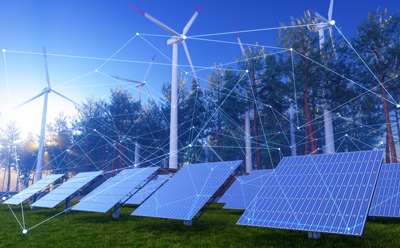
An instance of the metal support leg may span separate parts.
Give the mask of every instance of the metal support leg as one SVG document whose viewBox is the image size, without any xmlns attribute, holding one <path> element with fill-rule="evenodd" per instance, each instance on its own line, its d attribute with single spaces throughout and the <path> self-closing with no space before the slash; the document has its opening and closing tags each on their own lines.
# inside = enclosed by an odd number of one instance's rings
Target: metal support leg
<svg viewBox="0 0 400 248">
<path fill-rule="evenodd" d="M 32 203 L 35 203 L 37 199 L 37 195 L 35 194 L 33 197 Z M 31 209 L 34 210 L 37 208 L 33 206 L 32 207 L 31 205 Z"/>
<path fill-rule="evenodd" d="M 69 196 L 66 200 L 65 205 L 65 213 L 70 213 L 70 200 L 71 200 Z"/>
<path fill-rule="evenodd" d="M 184 225 L 188 226 L 192 226 L 193 223 L 192 220 L 184 220 Z"/>
<path fill-rule="evenodd" d="M 319 232 L 308 232 L 308 237 L 311 238 L 316 239 L 320 239 L 321 237 L 321 233 Z"/>
<path fill-rule="evenodd" d="M 120 204 L 116 204 L 114 208 L 114 211 L 112 213 L 112 217 L 115 218 L 119 218 L 119 214 Z"/>
</svg>

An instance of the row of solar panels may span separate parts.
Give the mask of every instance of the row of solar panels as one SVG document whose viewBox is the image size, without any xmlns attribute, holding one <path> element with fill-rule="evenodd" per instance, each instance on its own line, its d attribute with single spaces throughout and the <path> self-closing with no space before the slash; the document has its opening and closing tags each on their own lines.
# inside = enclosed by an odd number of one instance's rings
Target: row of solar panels
<svg viewBox="0 0 400 248">
<path fill-rule="evenodd" d="M 267 227 L 316 232 L 324 232 L 354 235 L 362 235 L 367 216 L 393 216 L 400 217 L 400 207 L 397 202 L 400 194 L 400 185 L 399 164 L 382 165 L 383 151 L 358 152 L 292 157 L 284 158 L 275 170 L 266 170 L 254 171 L 248 176 L 240 176 L 218 202 L 226 203 L 225 208 L 246 210 L 239 220 L 238 225 Z M 125 170 L 101 185 L 75 205 L 72 209 L 97 212 L 106 212 L 117 204 L 128 202 L 140 203 L 143 199 L 146 199 L 131 215 L 177 219 L 188 221 L 192 220 L 239 165 L 241 161 L 215 163 L 195 164 L 185 166 L 163 185 L 158 188 L 166 180 L 150 189 L 150 183 L 155 176 L 156 168 L 134 169 Z M 55 202 L 39 204 L 43 200 L 50 202 L 53 191 L 36 202 L 33 206 L 54 206 Z M 69 187 L 65 186 L 58 200 L 65 199 L 69 192 Z M 11 204 L 24 198 L 17 195 L 4 203 Z M 40 187 L 32 185 L 33 191 Z M 144 197 L 139 198 L 142 190 Z M 145 194 L 147 185 L 149 194 Z M 27 191 L 27 195 L 32 195 L 31 191 Z M 77 183 L 78 179 L 69 184 Z"/>
</svg>

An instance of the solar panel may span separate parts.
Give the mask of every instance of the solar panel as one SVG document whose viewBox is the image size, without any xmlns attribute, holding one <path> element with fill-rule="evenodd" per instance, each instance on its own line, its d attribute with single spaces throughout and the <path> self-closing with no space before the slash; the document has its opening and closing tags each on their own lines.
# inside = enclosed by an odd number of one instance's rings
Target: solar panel
<svg viewBox="0 0 400 248">
<path fill-rule="evenodd" d="M 135 194 L 129 199 L 124 203 L 126 204 L 140 204 L 154 192 L 164 183 L 172 176 L 170 175 L 159 175 L 154 179 L 149 182 Z"/>
<path fill-rule="evenodd" d="M 72 210 L 86 211 L 97 212 L 105 213 L 118 203 L 139 186 L 148 178 L 158 170 L 158 167 L 149 167 L 147 168 L 142 168 L 126 169 L 122 171 L 114 177 L 110 178 L 85 197 L 81 199 L 79 203 L 72 207 Z"/>
<path fill-rule="evenodd" d="M 381 170 L 377 184 L 374 194 L 369 214 L 369 216 L 397 217 L 400 217 L 400 164 L 383 164 Z"/>
<path fill-rule="evenodd" d="M 236 169 L 242 161 L 234 161 L 230 162 L 222 162 L 212 163 L 194 164 L 186 165 L 181 169 L 169 180 L 134 211 L 131 215 L 163 218 L 178 219 L 190 221 L 207 202 L 226 180 Z"/>
<path fill-rule="evenodd" d="M 240 182 L 239 186 L 226 203 L 226 205 L 222 208 L 227 209 L 241 209 L 245 210 L 257 194 L 266 181 L 270 177 L 272 170 L 253 170 L 250 175 L 243 178 Z"/>
<path fill-rule="evenodd" d="M 284 158 L 279 165 L 272 173 L 270 177 L 248 207 L 237 223 L 238 225 L 266 227 L 307 231 L 317 233 L 322 232 L 355 235 L 362 235 L 364 227 L 382 162 L 383 156 L 383 151 L 373 151 L 292 157 Z"/>
<path fill-rule="evenodd" d="M 32 197 L 37 193 L 44 189 L 57 180 L 64 176 L 64 174 L 57 174 L 53 175 L 49 175 L 43 178 L 30 186 L 12 197 L 3 203 L 4 204 L 14 205 L 18 205 L 22 203 Z"/>
<path fill-rule="evenodd" d="M 77 191 L 83 187 L 102 174 L 102 171 L 95 172 L 83 172 L 78 174 L 61 185 L 54 190 L 37 201 L 30 206 L 37 207 L 53 208 L 61 202 L 65 200 Z"/>
<path fill-rule="evenodd" d="M 244 178 L 248 176 L 238 176 L 237 178 L 231 185 L 228 189 L 218 201 L 218 203 L 226 203 L 230 198 L 236 190 L 239 186 L 240 188 L 241 183 L 244 179 Z"/>
</svg>

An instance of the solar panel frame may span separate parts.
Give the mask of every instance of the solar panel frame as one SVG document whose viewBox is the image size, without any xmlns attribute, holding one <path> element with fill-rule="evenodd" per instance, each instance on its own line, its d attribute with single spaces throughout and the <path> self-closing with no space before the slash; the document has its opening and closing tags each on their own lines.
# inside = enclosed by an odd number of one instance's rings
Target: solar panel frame
<svg viewBox="0 0 400 248">
<path fill-rule="evenodd" d="M 30 206 L 36 207 L 53 208 L 63 201 L 68 198 L 76 192 L 83 187 L 88 184 L 103 173 L 102 171 L 98 171 L 94 172 L 83 172 L 79 173 L 58 187 L 54 190 L 44 196 Z"/>
<path fill-rule="evenodd" d="M 4 202 L 3 203 L 3 204 L 12 205 L 19 205 L 43 190 L 53 183 L 65 175 L 63 174 L 55 174 L 53 175 L 48 175 L 20 192 Z"/>
<path fill-rule="evenodd" d="M 377 185 L 375 190 L 373 199 L 369 213 L 369 216 L 392 217 L 400 217 L 400 163 L 393 163 L 391 164 L 383 164 L 379 177 Z"/>
<path fill-rule="evenodd" d="M 215 193 L 231 174 L 232 174 L 243 161 L 233 161 L 229 162 L 223 162 L 196 164 L 187 165 L 182 168 L 169 180 L 134 211 L 131 215 L 138 216 L 162 218 L 175 219 L 191 221 Z"/>
<path fill-rule="evenodd" d="M 330 154 L 284 158 L 271 176 L 271 180 L 267 180 L 260 191 L 236 224 L 241 225 L 259 226 L 284 229 L 343 234 L 360 236 L 363 232 L 367 216 L 372 200 L 372 196 L 378 177 L 383 158 L 383 150 L 374 151 Z M 319 187 L 320 190 L 312 190 Z"/>
<path fill-rule="evenodd" d="M 265 183 L 266 180 L 269 180 L 270 175 L 271 177 L 272 170 L 253 170 L 250 175 L 244 177 L 239 186 L 228 200 L 223 208 L 226 209 L 234 209 L 243 210 L 247 209 L 248 204 L 249 205 Z"/>
<path fill-rule="evenodd" d="M 124 204 L 135 204 L 139 205 L 158 189 L 163 184 L 168 180 L 169 180 L 172 175 L 167 174 L 169 175 L 158 175 L 156 179 L 150 180 L 147 184 L 131 197 L 124 202 Z"/>
<path fill-rule="evenodd" d="M 158 167 L 146 167 L 148 168 L 143 168 L 125 169 L 113 177 L 107 180 L 86 196 L 80 200 L 80 202 L 73 206 L 71 210 L 98 212 L 104 213 L 108 211 L 116 205 L 121 203 L 131 192 L 137 191 L 136 187 L 138 187 L 146 180 L 157 172 Z"/>
</svg>

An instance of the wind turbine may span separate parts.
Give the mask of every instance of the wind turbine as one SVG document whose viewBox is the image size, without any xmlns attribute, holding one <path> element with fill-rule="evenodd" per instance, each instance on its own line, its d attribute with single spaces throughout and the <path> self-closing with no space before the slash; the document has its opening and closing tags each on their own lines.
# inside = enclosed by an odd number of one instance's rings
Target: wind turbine
<svg viewBox="0 0 400 248">
<path fill-rule="evenodd" d="M 182 34 L 180 34 L 137 7 L 131 4 L 130 3 L 130 7 L 157 25 L 173 36 L 167 41 L 167 45 L 173 48 L 172 68 L 171 91 L 171 109 L 170 132 L 170 138 L 169 161 L 169 168 L 178 169 L 178 105 L 178 91 L 177 80 L 178 72 L 177 74 L 178 56 L 178 45 L 183 44 L 184 49 L 195 79 L 199 88 L 199 85 L 197 79 L 185 40 L 186 38 L 186 34 L 197 17 L 201 9 L 201 5 L 195 12 L 186 25 L 183 29 Z"/>
<path fill-rule="evenodd" d="M 332 26 L 336 23 L 332 18 L 333 8 L 333 4 L 334 0 L 331 0 L 328 12 L 328 20 L 311 8 L 310 10 L 319 20 L 321 22 L 315 26 L 314 31 L 319 33 L 319 41 L 321 53 L 322 56 L 322 50 L 325 43 L 325 29 L 329 29 L 330 34 L 335 57 L 337 59 L 336 51 L 334 45 L 333 41 Z M 327 100 L 324 105 L 324 121 L 325 143 L 325 153 L 335 153 L 334 137 L 333 133 L 332 116 L 329 104 Z"/>
<path fill-rule="evenodd" d="M 45 69 L 46 77 L 47 87 L 42 90 L 42 92 L 32 98 L 17 106 L 16 108 L 18 108 L 44 95 L 44 99 L 42 115 L 41 129 L 39 141 L 39 145 L 37 162 L 36 169 L 36 175 L 35 182 L 39 181 L 42 177 L 42 170 L 44 162 L 43 155 L 44 157 L 44 147 L 45 133 L 47 113 L 48 98 L 48 94 L 52 92 L 58 95 L 74 104 L 74 105 L 79 106 L 76 102 L 58 92 L 51 88 L 51 87 L 48 70 L 46 50 L 47 49 L 43 48 L 43 52 L 45 65 Z"/>
<path fill-rule="evenodd" d="M 121 80 L 134 83 L 137 85 L 135 85 L 138 89 L 138 100 L 141 105 L 141 93 L 142 87 L 145 87 L 146 91 L 154 103 L 155 102 L 146 84 L 146 80 L 148 76 L 150 69 L 154 61 L 156 55 L 154 53 L 152 60 L 149 65 L 145 74 L 144 77 L 143 81 L 140 81 L 123 78 L 117 76 L 109 75 L 109 76 L 118 80 Z M 140 163 L 140 146 L 138 142 L 139 141 L 135 141 L 135 166 L 138 166 Z"/>
<path fill-rule="evenodd" d="M 245 163 L 246 169 L 245 167 L 245 172 L 250 174 L 252 171 L 252 160 L 251 143 L 251 139 L 250 122 L 250 118 L 249 109 L 247 108 L 244 115 L 245 115 L 245 155 L 246 159 Z M 236 35 L 243 57 L 247 60 L 245 51 L 242 44 L 238 34 L 236 31 L 235 27 L 233 26 Z M 247 89 L 245 94 L 247 99 Z"/>
</svg>

